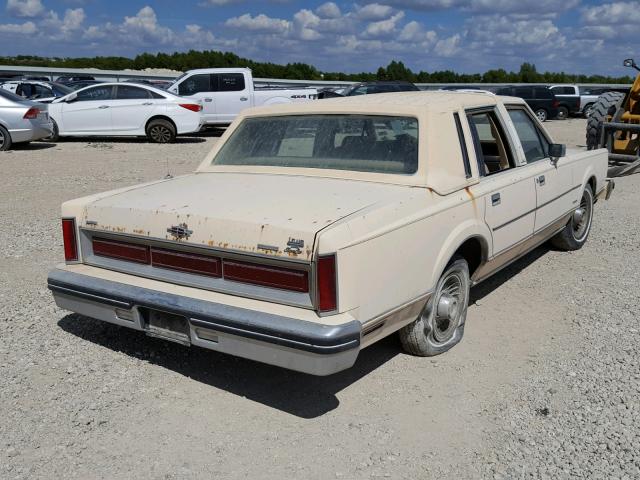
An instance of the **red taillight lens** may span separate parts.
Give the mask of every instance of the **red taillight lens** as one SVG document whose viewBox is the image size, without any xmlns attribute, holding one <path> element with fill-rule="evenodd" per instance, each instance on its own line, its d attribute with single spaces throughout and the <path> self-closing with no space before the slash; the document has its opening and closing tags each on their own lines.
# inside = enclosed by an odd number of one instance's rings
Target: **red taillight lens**
<svg viewBox="0 0 640 480">
<path fill-rule="evenodd" d="M 63 238 L 65 261 L 78 261 L 78 253 L 76 236 L 75 219 L 62 219 L 62 224 Z"/>
<path fill-rule="evenodd" d="M 319 312 L 326 312 L 335 311 L 337 308 L 336 270 L 336 258 L 334 254 L 323 256 L 319 257 L 317 267 L 317 278 L 318 308 Z"/>
<path fill-rule="evenodd" d="M 211 257 L 183 252 L 173 251 L 151 248 L 151 262 L 152 266 L 215 277 L 221 277 L 221 263 L 219 259 L 215 257 Z"/>
<path fill-rule="evenodd" d="M 39 109 L 35 107 L 31 107 L 25 114 L 23 118 L 26 119 L 36 119 L 40 111 Z"/>
<path fill-rule="evenodd" d="M 198 104 L 180 104 L 180 106 L 191 111 L 196 112 L 196 113 L 201 111 L 202 110 L 202 106 Z"/>
<path fill-rule="evenodd" d="M 230 280 L 289 290 L 301 292 L 308 292 L 308 274 L 306 271 L 294 270 L 285 268 L 247 263 L 228 260 L 224 260 L 224 278 Z"/>
<path fill-rule="evenodd" d="M 135 262 L 148 264 L 150 258 L 149 251 L 149 247 L 141 245 L 110 240 L 97 238 L 94 238 L 92 242 L 93 252 L 96 255 Z"/>
</svg>

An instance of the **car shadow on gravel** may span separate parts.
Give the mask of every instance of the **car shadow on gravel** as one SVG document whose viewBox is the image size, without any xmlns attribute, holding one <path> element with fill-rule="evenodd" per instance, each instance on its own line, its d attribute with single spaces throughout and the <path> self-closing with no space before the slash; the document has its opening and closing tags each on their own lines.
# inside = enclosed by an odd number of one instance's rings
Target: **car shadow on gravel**
<svg viewBox="0 0 640 480">
<path fill-rule="evenodd" d="M 57 146 L 55 143 L 45 142 L 31 142 L 29 143 L 17 143 L 12 146 L 12 149 L 16 151 L 31 151 L 47 149 Z"/>
<path fill-rule="evenodd" d="M 505 283 L 510 279 L 532 264 L 552 250 L 547 242 L 522 257 L 516 261 L 490 277 L 486 280 L 471 289 L 469 303 L 472 304 L 482 299 Z"/>
<path fill-rule="evenodd" d="M 90 342 L 173 371 L 191 379 L 251 400 L 298 417 L 308 419 L 316 418 L 338 407 L 340 403 L 336 394 L 370 373 L 400 353 L 401 349 L 397 336 L 393 335 L 363 350 L 352 368 L 327 377 L 318 377 L 288 370 L 196 347 L 186 347 L 166 341 L 149 337 L 141 332 L 70 313 L 57 323 L 64 331 Z"/>
<path fill-rule="evenodd" d="M 57 140 L 62 143 L 76 143 L 99 144 L 144 144 L 157 145 L 144 137 L 65 137 Z M 178 136 L 173 144 L 185 144 L 202 143 L 206 141 L 206 138 L 201 138 L 200 134 L 191 134 L 188 136 Z"/>
</svg>

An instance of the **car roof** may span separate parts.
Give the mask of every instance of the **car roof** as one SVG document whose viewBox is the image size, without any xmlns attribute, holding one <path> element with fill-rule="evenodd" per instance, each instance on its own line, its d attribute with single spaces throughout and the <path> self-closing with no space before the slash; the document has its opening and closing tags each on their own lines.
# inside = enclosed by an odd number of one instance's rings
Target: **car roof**
<svg viewBox="0 0 640 480">
<path fill-rule="evenodd" d="M 103 83 L 92 84 L 77 90 L 72 93 L 77 93 L 90 88 L 110 86 L 129 86 L 141 88 L 154 91 L 155 92 L 163 94 L 168 94 L 174 96 L 175 94 L 149 84 L 138 83 L 130 82 L 101 82 Z"/>
<path fill-rule="evenodd" d="M 400 92 L 333 98 L 307 102 L 257 107 L 252 109 L 245 110 L 247 116 L 292 113 L 308 114 L 319 113 L 348 113 L 357 112 L 375 114 L 399 114 L 418 115 L 428 110 L 437 111 L 454 111 L 466 108 L 471 108 L 497 104 L 506 101 L 510 103 L 525 103 L 522 99 L 514 97 L 502 97 L 483 91 L 466 92 L 444 91 L 411 91 L 409 92 Z"/>
</svg>

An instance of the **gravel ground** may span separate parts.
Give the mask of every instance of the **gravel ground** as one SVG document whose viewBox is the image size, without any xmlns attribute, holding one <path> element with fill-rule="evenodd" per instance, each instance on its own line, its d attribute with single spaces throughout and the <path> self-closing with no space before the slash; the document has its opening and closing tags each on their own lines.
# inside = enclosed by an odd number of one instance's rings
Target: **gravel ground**
<svg viewBox="0 0 640 480">
<path fill-rule="evenodd" d="M 169 170 L 176 175 L 193 170 L 217 138 L 207 135 L 166 146 L 106 139 L 37 144 L 0 155 L 2 170 L 0 252 L 0 479 L 85 478 L 261 478 L 347 479 L 384 478 L 547 478 L 640 479 L 640 364 L 637 317 L 640 245 L 640 175 L 619 179 L 612 200 L 597 204 L 591 236 L 583 249 L 570 254 L 542 247 L 473 290 L 464 341 L 449 353 L 431 360 L 404 355 L 395 336 L 364 350 L 353 369 L 325 378 L 316 378 L 196 348 L 189 349 L 59 310 L 46 287 L 46 274 L 62 257 L 58 205 L 66 199 L 162 177 Z M 584 120 L 546 123 L 557 141 L 584 145 Z"/>
</svg>

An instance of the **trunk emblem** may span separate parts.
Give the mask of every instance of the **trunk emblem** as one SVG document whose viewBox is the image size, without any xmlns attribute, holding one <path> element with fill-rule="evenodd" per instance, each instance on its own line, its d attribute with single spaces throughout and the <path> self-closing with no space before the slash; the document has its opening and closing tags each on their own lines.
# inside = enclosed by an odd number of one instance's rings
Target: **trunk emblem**
<svg viewBox="0 0 640 480">
<path fill-rule="evenodd" d="M 297 255 L 302 253 L 302 249 L 304 246 L 304 241 L 303 239 L 299 239 L 289 238 L 288 242 L 287 243 L 287 247 L 284 251 L 287 253 L 291 253 Z"/>
<path fill-rule="evenodd" d="M 176 240 L 187 239 L 193 234 L 193 231 L 188 229 L 188 225 L 185 223 L 181 223 L 181 224 L 167 228 L 167 232 L 171 234 Z"/>
</svg>

